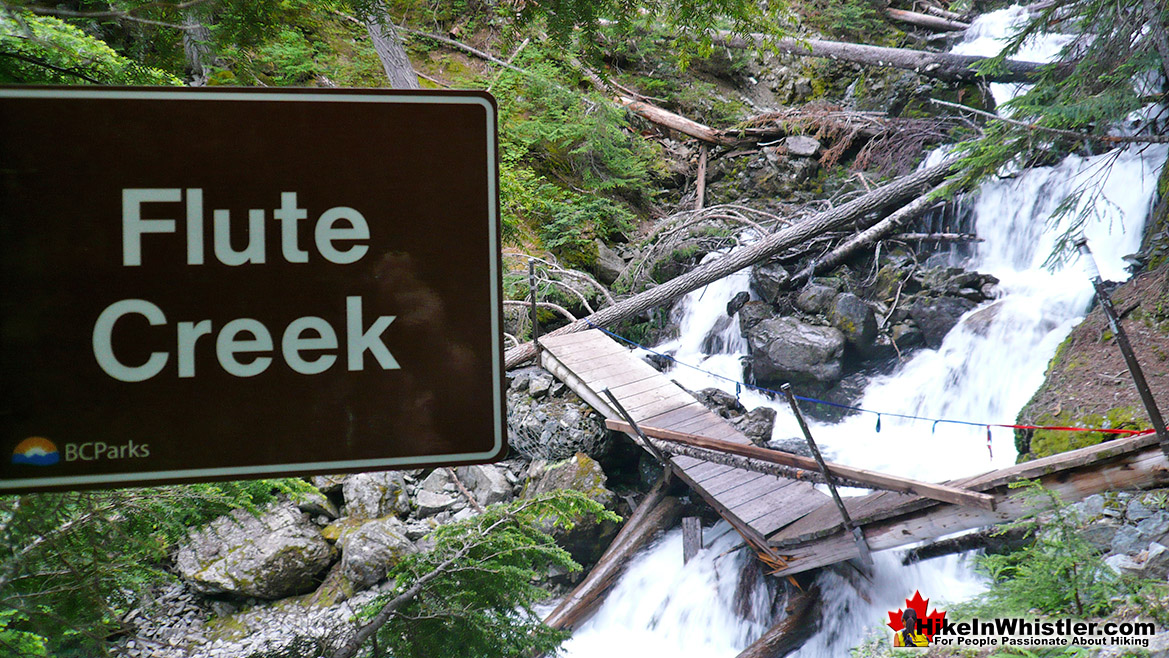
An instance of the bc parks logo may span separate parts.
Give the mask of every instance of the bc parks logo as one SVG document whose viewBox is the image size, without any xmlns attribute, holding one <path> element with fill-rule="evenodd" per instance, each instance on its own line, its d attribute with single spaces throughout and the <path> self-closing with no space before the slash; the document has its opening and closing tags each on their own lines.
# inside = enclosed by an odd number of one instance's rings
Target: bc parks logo
<svg viewBox="0 0 1169 658">
<path fill-rule="evenodd" d="M 50 466 L 56 464 L 60 461 L 60 455 L 55 444 L 47 439 L 40 437 L 29 437 L 20 442 L 14 450 L 11 460 L 13 464 L 20 464 L 40 466 Z"/>
<path fill-rule="evenodd" d="M 150 445 L 130 442 L 120 445 L 111 445 L 103 442 L 69 443 L 64 446 L 64 462 L 82 461 L 87 462 L 141 458 L 150 457 Z M 42 437 L 29 437 L 20 442 L 14 449 L 11 460 L 12 464 L 38 466 L 42 467 L 57 465 L 62 459 L 62 454 L 54 442 Z"/>
</svg>

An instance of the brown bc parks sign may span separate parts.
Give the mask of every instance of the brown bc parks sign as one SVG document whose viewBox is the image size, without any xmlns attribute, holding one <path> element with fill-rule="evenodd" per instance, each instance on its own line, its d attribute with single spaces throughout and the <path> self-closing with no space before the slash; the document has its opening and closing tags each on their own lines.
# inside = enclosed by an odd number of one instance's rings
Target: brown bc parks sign
<svg viewBox="0 0 1169 658">
<path fill-rule="evenodd" d="M 0 492 L 416 467 L 490 461 L 505 454 L 495 100 L 485 93 L 342 90 L 227 90 L 6 87 L 0 92 Z"/>
</svg>

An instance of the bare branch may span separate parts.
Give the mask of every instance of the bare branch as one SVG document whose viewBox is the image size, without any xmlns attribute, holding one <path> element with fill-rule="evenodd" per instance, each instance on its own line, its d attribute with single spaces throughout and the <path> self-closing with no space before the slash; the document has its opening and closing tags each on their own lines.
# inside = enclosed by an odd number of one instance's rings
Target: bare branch
<svg viewBox="0 0 1169 658">
<path fill-rule="evenodd" d="M 1160 144 L 1169 142 L 1169 136 L 1134 136 L 1112 135 L 1096 135 L 1070 130 L 1052 128 L 1013 119 L 975 108 L 942 100 L 931 98 L 929 102 L 972 113 L 1026 129 L 1091 141 L 1103 142 L 1108 144 L 1129 143 Z"/>
</svg>

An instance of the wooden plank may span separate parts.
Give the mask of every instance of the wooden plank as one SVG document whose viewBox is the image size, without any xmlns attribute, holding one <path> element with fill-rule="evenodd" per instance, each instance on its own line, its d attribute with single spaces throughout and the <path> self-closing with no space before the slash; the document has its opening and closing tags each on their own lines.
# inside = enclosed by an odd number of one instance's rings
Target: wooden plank
<svg viewBox="0 0 1169 658">
<path fill-rule="evenodd" d="M 949 486 L 922 482 L 829 462 L 826 466 L 833 475 L 886 488 L 913 493 L 940 501 L 986 509 L 993 509 L 995 497 Z M 740 445 L 725 441 L 715 440 L 660 428 L 645 423 L 641 428 L 648 436 L 713 450 L 717 450 L 778 464 L 809 470 L 818 470 L 819 467 L 813 459 L 750 445 Z M 622 430 L 621 426 L 611 425 L 609 429 Z M 622 423 L 611 420 L 606 423 Z"/>
<path fill-rule="evenodd" d="M 693 398 L 676 386 L 670 386 L 653 389 L 627 397 L 618 397 L 621 404 L 635 419 L 643 414 L 642 410 L 652 408 L 663 403 L 671 403 L 671 408 L 698 404 Z"/>
<path fill-rule="evenodd" d="M 598 392 L 604 389 L 627 385 L 641 381 L 650 380 L 659 380 L 661 375 L 655 372 L 647 373 L 639 371 L 632 371 L 625 369 L 615 369 L 607 373 L 595 373 L 587 383 L 589 387 Z"/>
<path fill-rule="evenodd" d="M 725 519 L 744 539 L 753 549 L 760 553 L 768 556 L 773 560 L 779 561 L 778 555 L 767 543 L 765 537 L 746 524 L 723 505 L 715 498 L 703 495 L 702 491 L 696 488 L 694 483 L 682 472 L 676 472 L 679 478 L 697 491 L 701 497 Z"/>
<path fill-rule="evenodd" d="M 644 405 L 640 405 L 633 410 L 629 410 L 629 413 L 639 425 L 643 422 L 642 418 L 648 418 L 676 411 L 685 411 L 693 409 L 696 404 L 692 399 L 688 400 L 684 397 L 672 397 L 665 399 L 661 399 L 648 402 Z"/>
<path fill-rule="evenodd" d="M 607 337 L 591 335 L 586 332 L 579 335 L 584 338 L 577 340 L 559 340 L 555 343 L 542 342 L 546 350 L 552 351 L 559 356 L 575 355 L 584 352 L 599 354 L 604 354 L 620 352 L 629 354 L 629 350 Z"/>
<path fill-rule="evenodd" d="M 886 550 L 960 531 L 1009 520 L 1034 509 L 1020 498 L 1003 496 L 994 512 L 948 505 L 936 505 L 908 514 L 866 525 L 864 531 L 871 550 Z M 1043 486 L 1057 493 L 1066 502 L 1072 502 L 1101 491 L 1162 486 L 1169 482 L 1169 464 L 1154 440 L 1152 445 L 1137 453 L 1127 455 L 1105 464 L 1086 462 L 1075 469 L 1051 472 L 1039 478 Z M 831 550 L 821 551 L 831 545 L 831 537 L 790 548 L 784 548 L 782 552 L 797 556 L 798 561 L 780 573 L 793 573 L 833 563 Z M 989 482 L 1002 479 L 992 473 Z M 997 485 L 1006 492 L 1006 483 Z M 1018 470 L 1013 467 L 1003 470 Z"/>
<path fill-rule="evenodd" d="M 570 359 L 561 359 L 564 363 L 572 369 L 582 380 L 590 382 L 596 378 L 599 373 L 606 371 L 627 371 L 636 372 L 628 356 L 624 354 L 610 354 L 597 357 L 585 355 L 574 362 Z"/>
<path fill-rule="evenodd" d="M 668 427 L 675 423 L 679 423 L 710 412 L 699 404 L 695 403 L 696 404 L 664 412 L 654 415 L 635 419 L 640 425 L 644 423 L 648 425 L 659 427 L 666 426 Z"/>
<path fill-rule="evenodd" d="M 746 488 L 759 491 L 761 486 L 766 490 L 775 488 L 775 483 L 774 476 L 769 476 L 765 474 L 735 470 L 705 483 L 699 483 L 699 486 L 710 494 L 717 497 L 725 504 L 732 505 L 730 498 L 735 498 L 736 491 L 742 495 L 741 489 Z"/>
<path fill-rule="evenodd" d="M 658 376 L 624 383 L 617 386 L 609 386 L 610 391 L 617 396 L 619 400 L 623 400 L 629 397 L 649 391 L 667 388 L 677 388 L 675 384 L 666 378 Z"/>
<path fill-rule="evenodd" d="M 792 502 L 769 513 L 751 520 L 750 524 L 758 531 L 766 536 L 781 528 L 786 526 L 803 517 L 823 504 L 823 499 L 810 496 L 793 496 L 789 498 Z"/>
<path fill-rule="evenodd" d="M 580 342 L 596 341 L 602 339 L 613 342 L 602 333 L 594 329 L 551 336 L 551 335 L 541 337 L 541 344 L 548 348 L 574 344 Z"/>
</svg>

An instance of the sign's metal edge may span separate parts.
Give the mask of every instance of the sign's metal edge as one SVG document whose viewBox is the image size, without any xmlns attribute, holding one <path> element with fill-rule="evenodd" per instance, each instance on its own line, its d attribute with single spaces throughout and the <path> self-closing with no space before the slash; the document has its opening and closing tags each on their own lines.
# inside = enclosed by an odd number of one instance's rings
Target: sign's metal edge
<svg viewBox="0 0 1169 658">
<path fill-rule="evenodd" d="M 312 462 L 263 466 L 138 472 L 0 480 L 0 492 L 59 486 L 128 483 L 144 483 L 158 480 L 212 478 L 232 476 L 253 476 L 301 471 L 316 471 L 399 467 L 420 464 L 438 464 L 497 459 L 503 455 L 504 444 L 503 367 L 499 283 L 502 277 L 498 212 L 497 109 L 488 93 L 477 91 L 428 91 L 424 93 L 407 93 L 379 90 L 375 93 L 317 92 L 212 92 L 179 88 L 150 90 L 122 89 L 118 90 L 49 88 L 28 89 L 0 87 L 0 98 L 48 98 L 81 97 L 108 99 L 138 98 L 148 100 L 271 100 L 385 103 L 391 102 L 408 103 L 474 104 L 485 108 L 486 116 L 488 180 L 488 214 L 490 289 L 492 329 L 492 365 L 493 411 L 495 415 L 493 445 L 490 451 L 452 455 L 403 457 L 387 459 L 332 462 Z"/>
</svg>

